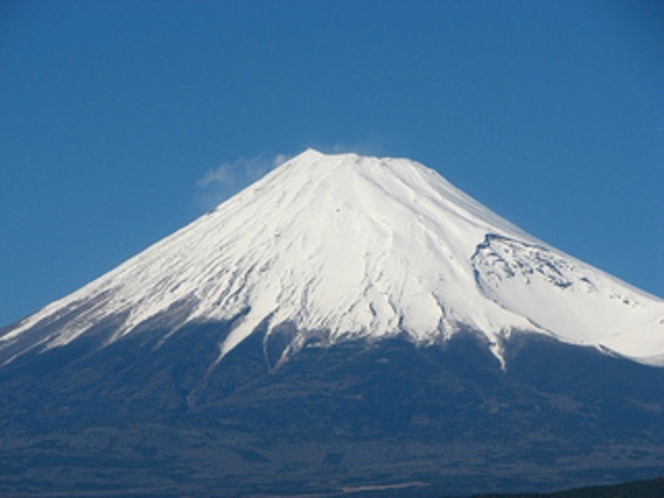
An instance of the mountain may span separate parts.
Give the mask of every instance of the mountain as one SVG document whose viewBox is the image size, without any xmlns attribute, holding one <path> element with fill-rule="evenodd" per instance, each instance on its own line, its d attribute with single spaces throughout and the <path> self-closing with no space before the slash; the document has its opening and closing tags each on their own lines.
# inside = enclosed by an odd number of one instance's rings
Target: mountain
<svg viewBox="0 0 664 498">
<path fill-rule="evenodd" d="M 664 302 L 537 240 L 458 190 L 434 171 L 410 160 L 322 154 L 309 149 L 197 220 L 84 287 L 15 324 L 0 329 L 0 431 L 0 493 L 101 493 L 180 495 L 312 494 L 325 496 L 370 494 L 431 495 L 560 489 L 564 487 L 656 477 L 664 472 Z"/>
<path fill-rule="evenodd" d="M 382 338 L 404 332 L 418 344 L 442 341 L 467 326 L 482 333 L 492 345 L 492 351 L 502 362 L 501 343 L 513 330 L 531 330 L 572 344 L 592 345 L 643 363 L 664 364 L 664 303 L 562 253 L 533 238 L 450 185 L 435 172 L 409 160 L 368 158 L 352 155 L 326 156 L 310 149 L 206 215 L 97 280 L 19 323 L 2 336 L 2 362 L 34 349 L 49 349 L 69 344 L 101 322 L 112 321 L 118 323 L 106 344 L 166 321 L 164 340 L 187 324 L 213 321 L 234 321 L 233 329 L 220 345 L 219 361 L 263 323 L 269 336 L 285 328 L 298 331 L 285 349 L 288 356 L 312 338 L 328 345 L 347 338 Z"/>
</svg>

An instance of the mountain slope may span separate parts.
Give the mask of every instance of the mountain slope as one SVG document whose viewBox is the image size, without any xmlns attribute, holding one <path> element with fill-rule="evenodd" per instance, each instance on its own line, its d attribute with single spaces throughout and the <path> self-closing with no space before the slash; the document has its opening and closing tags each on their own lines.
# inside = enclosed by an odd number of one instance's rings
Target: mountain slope
<svg viewBox="0 0 664 498">
<path fill-rule="evenodd" d="M 419 343 L 441 342 L 465 327 L 485 333 L 493 353 L 503 361 L 502 342 L 515 329 L 544 333 L 570 343 L 601 347 L 644 363 L 664 364 L 664 302 L 545 245 L 495 214 L 448 183 L 434 171 L 409 160 L 363 157 L 352 154 L 329 156 L 308 149 L 214 210 L 93 282 L 6 330 L 0 338 L 0 360 L 5 362 L 34 348 L 47 349 L 67 344 L 103 321 L 116 323 L 115 330 L 103 339 L 107 345 L 128 334 L 158 325 L 164 329 L 164 340 L 188 323 L 233 320 L 234 326 L 219 347 L 217 362 L 263 324 L 270 330 L 297 329 L 284 349 L 284 360 L 312 339 L 329 344 L 348 337 L 387 337 L 403 332 Z"/>
<path fill-rule="evenodd" d="M 543 491 L 656 477 L 664 474 L 664 372 L 661 366 L 662 302 L 529 236 L 450 185 L 435 172 L 409 160 L 325 155 L 308 150 L 206 215 L 84 287 L 0 332 L 0 494 L 11 496 L 436 496 L 515 491 Z"/>
<path fill-rule="evenodd" d="M 66 347 L 24 354 L 0 370 L 0 495 L 128 496 L 370 496 L 373 488 L 382 496 L 440 497 L 492 492 L 541 491 L 656 477 L 664 472 L 664 370 L 563 343 L 539 334 L 513 334 L 506 343 L 508 369 L 504 371 L 486 346 L 486 337 L 477 333 L 458 333 L 442 345 L 420 346 L 400 337 L 369 342 L 362 339 L 343 341 L 327 347 L 308 347 L 276 369 L 266 366 L 263 347 L 265 327 L 234 348 L 215 369 L 207 370 L 217 353 L 216 346 L 230 324 L 189 325 L 159 347 L 160 330 L 131 334 L 100 350 L 86 334 Z"/>
</svg>

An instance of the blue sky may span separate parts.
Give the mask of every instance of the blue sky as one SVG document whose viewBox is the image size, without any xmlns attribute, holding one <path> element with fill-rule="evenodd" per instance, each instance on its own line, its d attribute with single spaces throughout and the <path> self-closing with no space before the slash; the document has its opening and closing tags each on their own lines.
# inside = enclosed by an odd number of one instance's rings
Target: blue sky
<svg viewBox="0 0 664 498">
<path fill-rule="evenodd" d="M 277 161 L 312 146 L 326 152 L 343 151 L 410 157 L 436 169 L 454 184 L 537 237 L 656 295 L 664 296 L 664 4 L 660 2 L 568 1 L 277 1 L 20 1 L 0 2 L 0 325 L 8 324 L 69 293 L 192 220 L 269 169 Z"/>
</svg>

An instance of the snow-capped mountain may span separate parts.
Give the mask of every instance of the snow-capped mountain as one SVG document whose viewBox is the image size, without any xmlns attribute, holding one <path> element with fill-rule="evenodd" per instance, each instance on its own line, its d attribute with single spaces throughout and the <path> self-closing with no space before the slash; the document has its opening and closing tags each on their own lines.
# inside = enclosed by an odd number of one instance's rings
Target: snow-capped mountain
<svg viewBox="0 0 664 498">
<path fill-rule="evenodd" d="M 360 337 L 374 339 L 405 333 L 419 345 L 445 341 L 464 328 L 483 333 L 494 355 L 504 362 L 502 343 L 515 330 L 548 335 L 566 343 L 591 346 L 644 363 L 664 365 L 664 302 L 563 253 L 530 236 L 451 185 L 435 171 L 407 159 L 364 157 L 352 154 L 327 155 L 309 149 L 205 215 L 86 286 L 5 330 L 0 339 L 0 360 L 7 363 L 28 351 L 46 350 L 67 345 L 100 323 L 114 322 L 113 331 L 103 338 L 105 345 L 158 324 L 164 342 L 188 324 L 232 320 L 232 330 L 220 341 L 217 363 L 261 326 L 270 334 L 288 327 L 297 332 L 289 336 L 282 362 L 313 340 L 323 345 Z"/>
<path fill-rule="evenodd" d="M 220 206 L 77 291 L 0 332 L 0 494 L 11 496 L 402 496 L 433 497 L 502 492 L 547 491 L 575 486 L 650 478 L 664 474 L 664 302 L 571 257 L 528 235 L 449 184 L 434 171 L 409 160 L 322 154 L 309 149 Z"/>
</svg>

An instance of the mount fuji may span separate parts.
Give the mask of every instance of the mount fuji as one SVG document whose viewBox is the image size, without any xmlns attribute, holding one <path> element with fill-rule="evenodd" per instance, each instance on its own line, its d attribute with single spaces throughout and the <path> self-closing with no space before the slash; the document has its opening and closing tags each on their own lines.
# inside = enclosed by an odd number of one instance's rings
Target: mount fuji
<svg viewBox="0 0 664 498">
<path fill-rule="evenodd" d="M 126 495 L 271 495 L 354 496 L 379 494 L 433 496 L 524 490 L 540 491 L 664 475 L 664 302 L 534 238 L 451 185 L 435 171 L 411 160 L 324 154 L 308 149 L 200 218 L 87 285 L 0 332 L 0 386 L 1 402 L 0 493 L 38 494 L 48 492 L 83 495 L 108 492 Z"/>
</svg>

